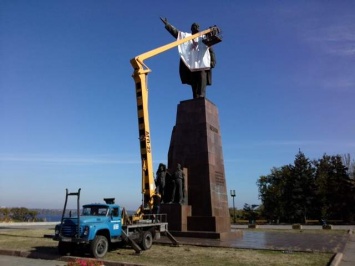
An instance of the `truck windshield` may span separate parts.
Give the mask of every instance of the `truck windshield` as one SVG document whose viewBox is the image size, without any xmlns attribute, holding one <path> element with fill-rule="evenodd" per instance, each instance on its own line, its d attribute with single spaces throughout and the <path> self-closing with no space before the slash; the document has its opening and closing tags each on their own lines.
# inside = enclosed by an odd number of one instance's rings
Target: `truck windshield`
<svg viewBox="0 0 355 266">
<path fill-rule="evenodd" d="M 108 207 L 106 206 L 101 206 L 96 205 L 92 206 L 84 206 L 83 209 L 82 215 L 87 216 L 106 216 L 108 212 Z"/>
</svg>

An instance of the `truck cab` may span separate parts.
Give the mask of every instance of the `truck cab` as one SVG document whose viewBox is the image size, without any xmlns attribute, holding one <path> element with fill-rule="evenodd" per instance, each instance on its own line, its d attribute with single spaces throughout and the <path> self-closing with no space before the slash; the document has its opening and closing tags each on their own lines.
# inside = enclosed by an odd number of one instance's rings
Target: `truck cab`
<svg viewBox="0 0 355 266">
<path fill-rule="evenodd" d="M 121 210 L 120 206 L 114 204 L 113 200 L 107 203 L 96 203 L 83 205 L 82 212 L 73 216 L 71 211 L 63 216 L 60 224 L 56 225 L 55 230 L 55 235 L 53 239 L 59 241 L 58 248 L 61 255 L 65 255 L 71 252 L 76 245 L 83 244 L 89 244 L 91 251 L 95 257 L 103 257 L 107 252 L 109 244 L 122 241 L 122 227 Z"/>
<path fill-rule="evenodd" d="M 121 235 L 121 229 L 122 231 L 121 222 L 120 208 L 118 205 L 110 204 L 90 204 L 84 205 L 81 218 L 81 223 L 89 225 L 89 238 L 93 238 L 91 234 L 95 234 L 99 230 L 104 230 L 102 229 L 108 230 L 111 237 L 112 238 L 116 237 Z M 104 228 L 99 224 L 105 224 Z"/>
</svg>

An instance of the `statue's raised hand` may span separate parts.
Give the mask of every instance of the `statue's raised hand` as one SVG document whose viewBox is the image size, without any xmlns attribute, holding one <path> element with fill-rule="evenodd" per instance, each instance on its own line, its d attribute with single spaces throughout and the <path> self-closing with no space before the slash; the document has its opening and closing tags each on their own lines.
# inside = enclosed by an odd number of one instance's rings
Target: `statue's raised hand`
<svg viewBox="0 0 355 266">
<path fill-rule="evenodd" d="M 164 18 L 160 17 L 161 21 L 166 25 L 168 22 L 167 18 Z"/>
</svg>

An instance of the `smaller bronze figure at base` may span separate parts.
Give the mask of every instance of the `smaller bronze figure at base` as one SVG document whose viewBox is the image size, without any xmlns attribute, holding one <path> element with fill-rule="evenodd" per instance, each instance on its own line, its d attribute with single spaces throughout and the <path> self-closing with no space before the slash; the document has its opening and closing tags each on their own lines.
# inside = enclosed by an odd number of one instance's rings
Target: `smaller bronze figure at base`
<svg viewBox="0 0 355 266">
<path fill-rule="evenodd" d="M 166 178 L 167 172 L 166 165 L 162 163 L 160 163 L 158 169 L 156 173 L 156 178 L 155 182 L 156 188 L 156 193 L 161 195 L 161 198 L 163 204 L 164 202 L 165 196 L 166 182 Z"/>
<path fill-rule="evenodd" d="M 175 203 L 182 204 L 183 202 L 183 190 L 184 174 L 180 164 L 178 163 L 175 171 L 172 175 L 173 186 L 172 190 L 171 201 L 168 203 Z"/>
</svg>

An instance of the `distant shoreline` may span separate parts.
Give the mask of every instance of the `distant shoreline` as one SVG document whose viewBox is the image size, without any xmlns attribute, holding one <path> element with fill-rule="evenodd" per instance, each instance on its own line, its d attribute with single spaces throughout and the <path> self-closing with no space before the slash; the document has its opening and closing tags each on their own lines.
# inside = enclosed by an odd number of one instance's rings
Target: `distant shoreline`
<svg viewBox="0 0 355 266">
<path fill-rule="evenodd" d="M 25 226 L 33 226 L 40 225 L 38 226 L 51 225 L 55 225 L 59 223 L 60 223 L 60 221 L 46 222 L 15 222 L 11 221 L 13 222 L 0 222 L 0 227 L 8 227 Z"/>
</svg>

